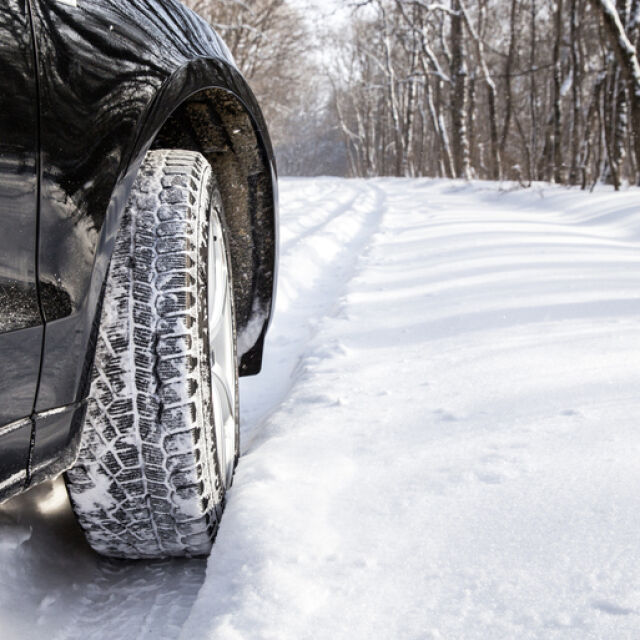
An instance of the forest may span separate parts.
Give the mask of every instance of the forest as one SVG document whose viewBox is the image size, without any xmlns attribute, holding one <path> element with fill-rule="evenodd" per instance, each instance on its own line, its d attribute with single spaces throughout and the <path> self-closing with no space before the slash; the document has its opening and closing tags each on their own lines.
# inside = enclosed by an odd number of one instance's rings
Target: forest
<svg viewBox="0 0 640 640">
<path fill-rule="evenodd" d="M 640 184 L 640 0 L 377 0 L 343 1 L 343 19 L 331 27 L 300 0 L 191 0 L 187 3 L 218 29 L 263 105 L 272 132 L 281 173 L 287 175 L 424 176 L 517 181 L 526 185 L 538 180 L 591 188 L 599 182 L 613 185 Z"/>
</svg>

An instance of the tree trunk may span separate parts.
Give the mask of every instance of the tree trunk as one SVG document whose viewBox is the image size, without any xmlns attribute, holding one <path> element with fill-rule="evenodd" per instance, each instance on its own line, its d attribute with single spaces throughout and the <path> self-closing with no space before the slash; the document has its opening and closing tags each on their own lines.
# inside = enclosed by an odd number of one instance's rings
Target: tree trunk
<svg viewBox="0 0 640 640">
<path fill-rule="evenodd" d="M 469 145 L 466 127 L 467 73 L 465 62 L 465 54 L 463 28 L 463 21 L 460 0 L 451 0 L 451 21 L 450 38 L 451 60 L 451 74 L 452 80 L 451 99 L 452 137 L 453 156 L 456 178 L 470 179 Z"/>
<path fill-rule="evenodd" d="M 554 181 L 558 183 L 563 183 L 562 141 L 561 98 L 561 78 L 562 72 L 561 68 L 560 53 L 563 31 L 562 15 L 563 11 L 563 0 L 556 0 L 557 4 L 555 22 L 555 35 L 553 53 L 553 93 L 554 97 L 553 108 L 552 158 L 553 166 L 552 176 Z"/>
<path fill-rule="evenodd" d="M 510 28 L 509 47 L 504 71 L 505 79 L 505 111 L 502 132 L 500 140 L 499 150 L 500 158 L 504 162 L 507 138 L 508 138 L 511 121 L 513 106 L 512 83 L 511 75 L 514 63 L 516 44 L 516 29 L 517 7 L 517 0 L 512 0 L 511 4 L 510 19 Z"/>
<path fill-rule="evenodd" d="M 528 156 L 528 173 L 530 182 L 538 179 L 537 164 L 537 148 L 538 144 L 537 137 L 538 130 L 537 117 L 537 86 L 535 69 L 536 67 L 537 34 L 536 27 L 537 12 L 536 5 L 536 0 L 530 0 L 530 36 L 529 59 L 530 76 L 529 91 L 529 105 L 531 125 L 530 134 L 530 150 Z"/>
<path fill-rule="evenodd" d="M 571 145 L 571 162 L 569 176 L 569 183 L 572 185 L 578 184 L 580 178 L 579 159 L 580 128 L 581 108 L 581 86 L 582 70 L 579 62 L 578 47 L 579 34 L 578 17 L 578 0 L 571 0 L 570 11 L 570 31 L 571 53 L 571 61 L 573 77 L 572 90 L 572 114 L 570 135 Z"/>
<path fill-rule="evenodd" d="M 489 116 L 489 127 L 491 150 L 491 167 L 489 173 L 491 179 L 496 180 L 501 179 L 501 162 L 498 135 L 496 100 L 496 89 L 495 84 L 487 66 L 484 53 L 484 43 L 480 34 L 474 29 L 462 0 L 458 0 L 459 6 L 467 29 L 475 44 L 478 61 L 487 92 Z M 481 32 L 484 21 L 485 1 L 481 0 L 479 4 L 479 31 Z"/>
<path fill-rule="evenodd" d="M 627 36 L 619 15 L 611 0 L 589 0 L 600 15 L 609 41 L 618 59 L 627 81 L 630 104 L 632 139 L 636 167 L 640 166 L 640 66 L 636 49 L 629 40 Z M 640 175 L 636 175 L 635 180 L 636 184 L 640 185 Z"/>
</svg>

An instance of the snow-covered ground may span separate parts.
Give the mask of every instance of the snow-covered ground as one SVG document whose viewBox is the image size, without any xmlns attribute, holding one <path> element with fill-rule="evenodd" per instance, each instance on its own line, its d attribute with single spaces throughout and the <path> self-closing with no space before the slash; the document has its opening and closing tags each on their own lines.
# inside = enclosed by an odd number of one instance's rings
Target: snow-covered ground
<svg viewBox="0 0 640 640">
<path fill-rule="evenodd" d="M 209 560 L 127 564 L 100 560 L 88 551 L 69 511 L 63 487 L 58 482 L 35 490 L 0 507 L 0 637 L 4 640 L 91 638 L 278 639 L 333 638 L 638 638 L 640 630 L 640 191 L 586 193 L 560 188 L 500 191 L 496 185 L 410 180 L 283 179 L 280 285 L 263 374 L 242 383 L 243 453 L 217 542 Z"/>
</svg>

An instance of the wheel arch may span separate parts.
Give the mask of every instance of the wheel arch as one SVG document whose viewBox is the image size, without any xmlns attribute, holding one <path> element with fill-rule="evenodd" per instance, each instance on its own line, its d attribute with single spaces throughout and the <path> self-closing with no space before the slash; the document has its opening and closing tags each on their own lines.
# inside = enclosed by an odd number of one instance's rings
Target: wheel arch
<svg viewBox="0 0 640 640">
<path fill-rule="evenodd" d="M 162 144 L 174 149 L 180 146 L 202 151 L 218 169 L 223 201 L 227 208 L 236 285 L 234 292 L 240 313 L 238 318 L 241 376 L 260 372 L 264 339 L 273 310 L 277 260 L 277 178 L 272 146 L 260 108 L 245 80 L 230 60 L 217 57 L 195 57 L 167 71 L 160 83 L 136 81 L 134 89 L 119 94 L 119 107 L 100 112 L 100 139 L 112 149 L 99 155 L 100 163 L 90 165 L 77 190 L 80 208 L 72 218 L 64 207 L 72 200 L 58 198 L 56 194 L 70 182 L 62 172 L 47 171 L 47 176 L 56 180 L 42 189 L 48 191 L 47 208 L 41 219 L 41 277 L 57 285 L 65 306 L 52 297 L 44 308 L 46 335 L 36 412 L 72 404 L 86 397 L 93 355 L 94 337 L 101 310 L 102 290 L 122 216 L 136 176 L 148 149 Z M 91 133 L 80 131 L 84 145 L 92 144 Z M 121 162 L 114 166 L 113 159 L 119 157 Z"/>
<path fill-rule="evenodd" d="M 252 375 L 260 372 L 264 339 L 274 300 L 277 258 L 276 191 L 275 170 L 269 142 L 256 127 L 246 106 L 240 97 L 225 88 L 213 86 L 197 90 L 184 99 L 165 120 L 150 144 L 149 149 L 186 149 L 202 153 L 211 165 L 221 194 L 231 253 L 241 375 Z"/>
<path fill-rule="evenodd" d="M 270 321 L 275 300 L 278 243 L 277 232 L 278 201 L 276 165 L 271 142 L 261 111 L 255 97 L 240 72 L 226 60 L 219 58 L 199 58 L 186 63 L 165 80 L 140 117 L 136 137 L 106 212 L 92 281 L 104 280 L 117 232 L 134 180 L 148 150 L 161 148 L 184 149 L 201 152 L 212 165 L 222 197 L 231 252 L 238 334 L 240 376 L 255 375 L 261 371 L 264 340 Z M 88 377 L 87 368 L 81 395 L 85 396 Z M 91 340 L 87 354 L 87 365 L 92 361 Z"/>
</svg>

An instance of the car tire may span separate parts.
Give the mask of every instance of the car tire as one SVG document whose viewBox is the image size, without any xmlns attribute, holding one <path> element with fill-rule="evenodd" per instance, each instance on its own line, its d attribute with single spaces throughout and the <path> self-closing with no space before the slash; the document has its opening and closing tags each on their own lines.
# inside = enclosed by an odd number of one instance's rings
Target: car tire
<svg viewBox="0 0 640 640">
<path fill-rule="evenodd" d="M 148 558 L 207 555 L 217 531 L 238 456 L 238 376 L 232 280 L 221 200 L 210 166 L 202 154 L 177 150 L 149 151 L 138 174 L 121 223 L 107 277 L 83 434 L 77 463 L 65 476 L 74 512 L 92 548 L 103 555 L 125 558 Z"/>
</svg>

